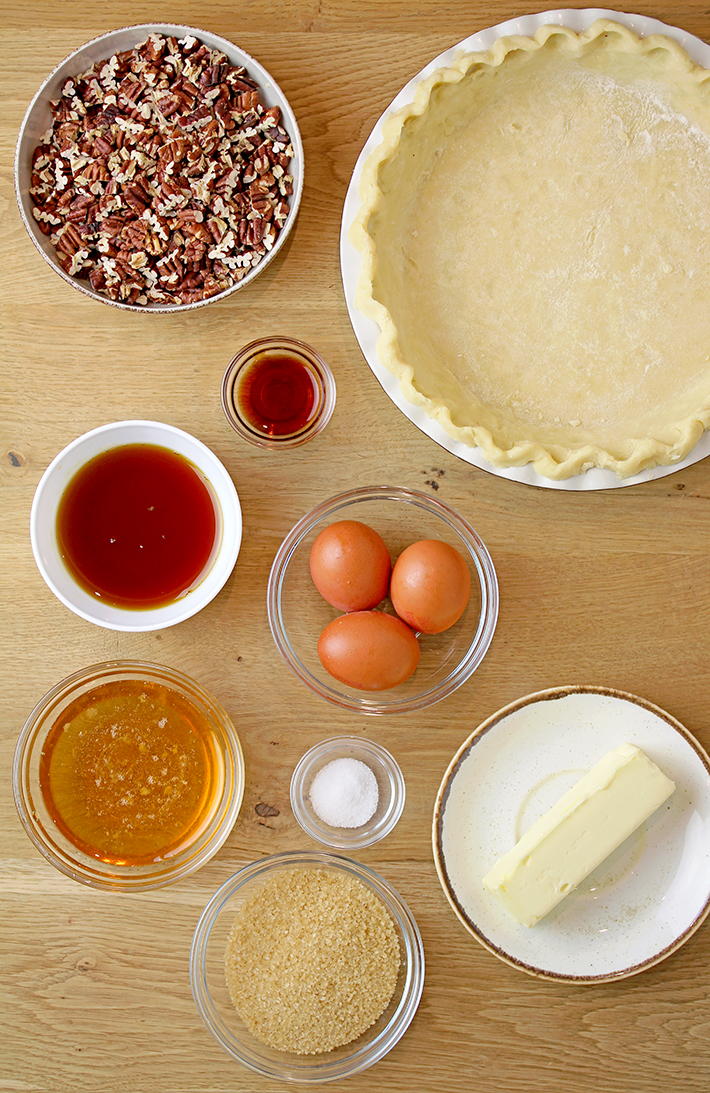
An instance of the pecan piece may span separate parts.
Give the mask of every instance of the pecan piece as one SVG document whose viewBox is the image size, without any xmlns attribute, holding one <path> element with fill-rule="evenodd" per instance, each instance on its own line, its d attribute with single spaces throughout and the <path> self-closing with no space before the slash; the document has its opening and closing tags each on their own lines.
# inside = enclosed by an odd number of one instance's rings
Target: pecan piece
<svg viewBox="0 0 710 1093">
<path fill-rule="evenodd" d="M 32 155 L 31 192 L 36 222 L 57 248 L 58 261 L 70 275 L 87 277 L 93 288 L 111 299 L 136 303 L 175 303 L 205 299 L 239 282 L 273 245 L 290 209 L 286 199 L 293 185 L 288 169 L 293 152 L 278 109 L 261 105 L 258 86 L 241 66 L 231 66 L 226 56 L 189 35 L 180 40 L 154 33 L 136 47 L 95 63 L 90 70 L 65 81 L 53 110 L 53 127 Z"/>
</svg>

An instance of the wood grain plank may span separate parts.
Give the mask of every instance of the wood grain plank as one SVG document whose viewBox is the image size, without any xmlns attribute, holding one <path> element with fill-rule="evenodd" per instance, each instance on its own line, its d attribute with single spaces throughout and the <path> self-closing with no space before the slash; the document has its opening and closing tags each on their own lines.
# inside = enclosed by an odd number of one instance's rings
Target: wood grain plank
<svg viewBox="0 0 710 1093">
<path fill-rule="evenodd" d="M 3 111 L 0 120 L 0 300 L 3 310 L 0 398 L 0 767 L 6 773 L 0 789 L 0 1093 L 279 1093 L 285 1088 L 234 1065 L 205 1032 L 192 1001 L 188 976 L 189 944 L 202 908 L 218 886 L 243 864 L 279 850 L 312 846 L 290 814 L 290 773 L 306 749 L 330 734 L 353 733 L 376 739 L 395 754 L 406 776 L 407 802 L 403 818 L 387 840 L 357 855 L 395 885 L 415 913 L 424 939 L 428 972 L 421 1006 L 406 1036 L 376 1068 L 342 1085 L 353 1093 L 446 1093 L 458 1087 L 485 1093 L 580 1093 L 589 1089 L 620 1093 L 704 1093 L 710 1085 L 710 928 L 704 926 L 671 958 L 634 979 L 590 988 L 539 982 L 503 964 L 474 942 L 456 919 L 438 883 L 431 850 L 431 817 L 439 784 L 452 755 L 480 721 L 527 692 L 577 682 L 617 687 L 642 695 L 677 716 L 710 750 L 710 460 L 633 489 L 581 494 L 521 487 L 461 462 L 423 436 L 392 404 L 367 366 L 353 334 L 341 290 L 338 243 L 341 211 L 354 163 L 375 121 L 402 85 L 431 58 L 476 30 L 541 6 L 533 0 L 520 4 L 389 0 L 262 0 L 153 3 L 119 0 L 104 9 L 86 1 L 12 0 L 0 11 Z M 306 152 L 306 188 L 298 222 L 283 252 L 254 283 L 227 300 L 186 316 L 135 316 L 92 303 L 60 281 L 34 251 L 17 214 L 13 189 L 13 148 L 25 108 L 42 80 L 66 55 L 96 34 L 152 18 L 196 24 L 233 39 L 262 62 L 286 91 L 298 116 Z M 221 853 L 194 876 L 168 890 L 116 898 L 85 889 L 60 875 L 34 850 L 17 819 L 9 777 L 17 734 L 36 701 L 62 677 L 93 662 L 127 656 L 163 662 L 191 674 L 219 698 L 239 727 L 248 768 L 242 813 Z M 501 582 L 501 619 L 489 654 L 470 682 L 449 699 L 416 716 L 360 719 L 319 701 L 292 676 L 275 649 L 266 620 L 265 591 L 272 558 L 287 531 L 304 512 L 335 491 L 378 481 L 419 488 L 462 511 L 488 544 Z M 97 424 L 129 417 L 157 417 L 196 434 L 224 461 L 238 488 L 244 512 L 244 543 L 234 572 L 220 596 L 197 617 L 167 631 L 129 636 L 95 628 L 69 613 L 45 588 L 32 557 L 27 526 L 33 493 L 45 467 L 66 443 Z M 334 417 L 322 438 L 287 455 L 251 449 L 230 432 L 218 404 L 221 374 L 241 344 L 277 330 L 315 344 L 333 366 L 339 393 Z M 662 10 L 641 1 L 635 9 L 710 38 L 707 6 L 674 1 Z"/>
</svg>

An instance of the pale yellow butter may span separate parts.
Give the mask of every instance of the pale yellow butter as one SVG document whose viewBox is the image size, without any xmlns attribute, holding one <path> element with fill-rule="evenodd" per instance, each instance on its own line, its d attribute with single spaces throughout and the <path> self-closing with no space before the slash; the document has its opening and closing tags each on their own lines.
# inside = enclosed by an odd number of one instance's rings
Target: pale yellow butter
<svg viewBox="0 0 710 1093">
<path fill-rule="evenodd" d="M 517 844 L 497 862 L 483 880 L 484 887 L 523 925 L 533 926 L 550 911 L 650 816 L 674 791 L 675 785 L 637 746 L 626 743 L 610 752 L 523 835 Z"/>
</svg>

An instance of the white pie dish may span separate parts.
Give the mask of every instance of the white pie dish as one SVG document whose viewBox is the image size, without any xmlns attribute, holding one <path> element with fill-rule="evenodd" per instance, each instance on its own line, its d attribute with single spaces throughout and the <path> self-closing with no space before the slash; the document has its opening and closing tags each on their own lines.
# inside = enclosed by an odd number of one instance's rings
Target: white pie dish
<svg viewBox="0 0 710 1093">
<path fill-rule="evenodd" d="M 474 465 L 505 478 L 548 488 L 575 489 L 602 489 L 630 485 L 672 473 L 697 461 L 710 453 L 710 438 L 706 432 L 687 457 L 672 465 L 654 468 L 623 479 L 612 472 L 595 468 L 567 479 L 551 479 L 537 473 L 530 464 L 519 468 L 500 468 L 488 463 L 480 450 L 453 438 L 436 420 L 403 396 L 397 377 L 380 361 L 377 346 L 380 331 L 378 325 L 358 310 L 355 300 L 361 257 L 347 238 L 361 206 L 358 190 L 363 166 L 380 142 L 384 123 L 399 109 L 412 102 L 418 87 L 435 71 L 452 63 L 458 54 L 490 49 L 499 38 L 511 35 L 531 35 L 543 25 L 558 24 L 580 33 L 600 18 L 612 19 L 642 36 L 661 32 L 680 44 L 699 65 L 710 66 L 710 47 L 687 33 L 656 21 L 600 9 L 584 9 L 577 11 L 552 11 L 509 21 L 474 35 L 437 57 L 407 84 L 378 121 L 358 160 L 344 206 L 341 239 L 341 267 L 347 304 L 355 332 L 367 361 L 388 395 L 403 413 L 426 434 L 453 454 Z"/>
<path fill-rule="evenodd" d="M 628 977 L 649 968 L 680 948 L 710 913 L 710 758 L 688 731 L 670 715 L 646 700 L 612 689 L 569 686 L 531 694 L 503 708 L 481 724 L 456 753 L 441 783 L 434 814 L 433 835 L 435 861 L 441 884 L 458 918 L 477 941 L 501 960 L 533 976 L 564 982 L 593 983 Z M 626 741 L 640 747 L 677 785 L 665 806 L 622 845 L 535 927 L 521 927 L 483 887 L 481 878 L 518 838 L 605 754 Z"/>
</svg>

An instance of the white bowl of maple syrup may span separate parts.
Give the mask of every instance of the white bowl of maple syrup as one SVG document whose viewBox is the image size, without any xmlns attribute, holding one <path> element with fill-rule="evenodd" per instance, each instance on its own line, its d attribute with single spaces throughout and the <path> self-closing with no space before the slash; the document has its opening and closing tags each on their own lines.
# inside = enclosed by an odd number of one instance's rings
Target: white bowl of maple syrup
<svg viewBox="0 0 710 1093">
<path fill-rule="evenodd" d="M 180 429 L 161 422 L 135 420 L 106 424 L 77 438 L 55 457 L 41 478 L 33 500 L 30 522 L 31 548 L 43 579 L 58 599 L 83 619 L 109 629 L 135 632 L 157 630 L 180 623 L 202 610 L 220 591 L 233 570 L 241 546 L 242 516 L 236 488 L 222 463 L 202 442 Z"/>
<path fill-rule="evenodd" d="M 28 718 L 17 742 L 13 767 L 13 787 L 16 806 L 27 835 L 46 859 L 66 876 L 92 887 L 120 891 L 155 889 L 181 879 L 205 864 L 224 844 L 238 816 L 245 785 L 244 761 L 238 734 L 222 705 L 190 678 L 170 668 L 139 661 L 119 661 L 93 665 L 66 678 L 43 697 Z"/>
</svg>

